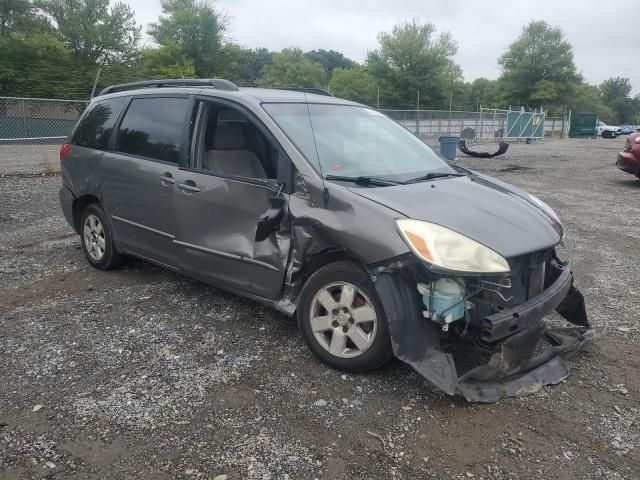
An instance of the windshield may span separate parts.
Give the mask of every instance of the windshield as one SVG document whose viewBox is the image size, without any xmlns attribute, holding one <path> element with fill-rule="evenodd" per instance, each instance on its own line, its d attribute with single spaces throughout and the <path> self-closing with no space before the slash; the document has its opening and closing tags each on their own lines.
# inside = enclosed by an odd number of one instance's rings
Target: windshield
<svg viewBox="0 0 640 480">
<path fill-rule="evenodd" d="M 454 169 L 432 149 L 399 124 L 377 111 L 364 107 L 345 105 L 273 103 L 262 105 L 269 114 L 310 163 L 325 177 L 373 177 L 400 182 L 431 173 L 457 173 Z"/>
</svg>

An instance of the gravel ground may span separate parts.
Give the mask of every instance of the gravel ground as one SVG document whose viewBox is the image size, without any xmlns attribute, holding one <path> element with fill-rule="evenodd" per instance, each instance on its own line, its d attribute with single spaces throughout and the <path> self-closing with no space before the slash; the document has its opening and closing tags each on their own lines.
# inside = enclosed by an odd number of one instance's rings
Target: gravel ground
<svg viewBox="0 0 640 480">
<path fill-rule="evenodd" d="M 0 144 L 0 175 L 15 174 L 31 174 L 52 173 L 60 170 L 59 159 L 59 144 L 30 145 L 12 144 Z"/>
<path fill-rule="evenodd" d="M 525 398 L 507 399 L 492 405 L 478 405 L 434 391 L 408 367 L 396 361 L 380 371 L 363 375 L 345 375 L 319 364 L 304 347 L 294 321 L 257 304 L 139 261 L 112 273 L 94 270 L 85 263 L 79 241 L 62 218 L 57 199 L 60 176 L 27 175 L 22 167 L 0 159 L 0 269 L 0 478 L 274 478 L 447 478 L 508 479 L 640 478 L 640 350 L 640 276 L 637 241 L 640 236 L 640 180 L 618 171 L 612 163 L 625 138 L 612 140 L 565 140 L 513 145 L 505 156 L 490 160 L 461 158 L 460 163 L 517 185 L 539 196 L 559 211 L 568 234 L 560 256 L 572 259 L 577 282 L 585 296 L 597 336 L 572 360 L 572 374 L 562 383 Z M 50 147 L 33 147 L 35 166 Z"/>
</svg>

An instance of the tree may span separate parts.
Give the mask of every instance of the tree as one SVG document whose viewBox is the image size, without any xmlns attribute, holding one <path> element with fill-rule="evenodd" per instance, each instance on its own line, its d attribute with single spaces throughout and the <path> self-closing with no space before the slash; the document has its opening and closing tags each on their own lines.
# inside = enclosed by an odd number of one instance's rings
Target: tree
<svg viewBox="0 0 640 480">
<path fill-rule="evenodd" d="M 328 50 L 321 49 L 317 50 L 313 50 L 305 53 L 306 57 L 313 62 L 319 63 L 324 67 L 327 74 L 331 75 L 336 68 L 347 69 L 353 68 L 357 66 L 357 63 L 347 58 L 340 52 L 333 50 Z"/>
<path fill-rule="evenodd" d="M 559 28 L 551 26 L 543 21 L 533 21 L 524 27 L 520 36 L 499 59 L 498 63 L 502 68 L 502 74 L 500 79 L 503 101 L 514 106 L 523 105 L 533 108 L 545 107 L 549 111 L 559 111 L 571 102 L 582 79 L 575 66 L 571 45 L 565 40 L 563 32 Z"/>
<path fill-rule="evenodd" d="M 235 44 L 229 43 L 224 45 L 221 51 L 222 61 L 224 65 L 224 71 L 222 76 L 235 82 L 236 84 L 246 86 L 254 86 L 258 80 L 265 65 L 272 64 L 273 53 L 265 48 L 247 49 Z"/>
<path fill-rule="evenodd" d="M 45 33 L 51 30 L 51 26 L 47 20 L 37 13 L 37 7 L 29 0 L 0 0 L 0 36 L 6 37 L 12 33 Z"/>
<path fill-rule="evenodd" d="M 50 35 L 42 34 L 14 34 L 8 37 L 0 37 L 0 96 L 14 96 L 60 98 L 87 98 L 90 92 L 93 75 L 84 70 L 75 68 L 73 54 L 63 43 Z"/>
<path fill-rule="evenodd" d="M 610 124 L 615 121 L 615 114 L 611 108 L 604 103 L 601 93 L 597 87 L 585 83 L 583 83 L 577 87 L 574 99 L 570 105 L 572 112 L 577 113 L 593 113 L 597 114 L 599 119 L 606 123 Z"/>
<path fill-rule="evenodd" d="M 604 81 L 599 87 L 603 102 L 612 110 L 614 115 L 611 123 L 632 123 L 637 113 L 633 100 L 630 96 L 632 88 L 629 78 L 615 77 Z"/>
<path fill-rule="evenodd" d="M 498 88 L 497 81 L 484 78 L 476 78 L 472 83 L 471 82 L 469 95 L 473 110 L 478 111 L 480 106 L 495 108 L 499 105 L 498 96 Z"/>
<path fill-rule="evenodd" d="M 157 23 L 153 23 L 149 26 L 148 33 L 157 43 L 164 46 L 171 45 L 178 46 L 183 49 L 194 64 L 195 74 L 200 77 L 215 77 L 223 67 L 220 56 L 225 28 L 225 19 L 213 6 L 208 0 L 161 0 L 162 14 Z"/>
<path fill-rule="evenodd" d="M 42 0 L 40 4 L 41 9 L 54 24 L 56 34 L 79 60 L 89 63 L 110 63 L 131 61 L 136 55 L 140 38 L 141 29 L 135 22 L 133 10 L 127 5 L 123 3 L 116 3 L 109 9 L 109 0 Z"/>
<path fill-rule="evenodd" d="M 373 106 L 377 106 L 377 93 L 378 87 L 375 78 L 363 68 L 349 68 L 351 69 L 336 68 L 333 72 L 329 86 L 330 91 L 336 96 Z"/>
<path fill-rule="evenodd" d="M 195 67 L 193 62 L 182 48 L 176 45 L 165 45 L 158 48 L 152 48 L 144 49 L 141 53 L 139 61 L 139 66 L 144 78 L 191 78 L 195 76 Z"/>
<path fill-rule="evenodd" d="M 327 88 L 327 75 L 322 65 L 312 61 L 307 58 L 299 48 L 291 48 L 289 49 L 284 49 L 280 52 L 273 55 L 272 63 L 263 66 L 261 78 L 257 81 L 258 85 L 263 86 L 298 87 L 306 87 Z"/>
<path fill-rule="evenodd" d="M 381 32 L 378 36 L 379 48 L 369 53 L 367 59 L 368 70 L 380 83 L 384 106 L 388 108 L 415 108 L 418 92 L 421 98 L 420 105 L 432 108 L 441 108 L 448 107 L 451 90 L 454 83 L 461 80 L 460 68 L 451 60 L 457 51 L 457 44 L 449 33 L 442 33 L 436 36 L 436 28 L 432 23 L 421 24 L 414 20 L 396 25 L 391 32 Z"/>
</svg>

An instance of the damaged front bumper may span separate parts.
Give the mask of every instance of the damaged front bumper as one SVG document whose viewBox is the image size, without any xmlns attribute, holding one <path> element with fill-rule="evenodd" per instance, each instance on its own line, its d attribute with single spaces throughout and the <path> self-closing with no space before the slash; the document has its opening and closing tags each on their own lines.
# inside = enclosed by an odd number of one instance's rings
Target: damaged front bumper
<svg viewBox="0 0 640 480">
<path fill-rule="evenodd" d="M 445 351 L 440 341 L 440 325 L 424 318 L 422 305 L 415 293 L 415 267 L 409 262 L 400 261 L 391 266 L 378 268 L 374 273 L 375 284 L 387 314 L 394 353 L 399 358 L 410 365 L 432 384 L 451 395 L 463 395 L 468 401 L 483 402 L 495 402 L 505 396 L 521 396 L 535 392 L 544 385 L 558 383 L 569 375 L 569 369 L 565 359 L 582 345 L 590 334 L 583 297 L 573 284 L 573 279 L 569 266 L 558 261 L 549 262 L 548 281 L 543 291 L 521 304 L 500 310 L 479 320 L 476 334 L 481 344 L 491 346 L 492 355 L 487 363 L 474 368 L 459 377 L 453 355 Z M 552 328 L 545 325 L 542 318 L 554 310 L 575 326 L 564 328 Z M 551 345 L 537 354 L 543 340 Z"/>
</svg>

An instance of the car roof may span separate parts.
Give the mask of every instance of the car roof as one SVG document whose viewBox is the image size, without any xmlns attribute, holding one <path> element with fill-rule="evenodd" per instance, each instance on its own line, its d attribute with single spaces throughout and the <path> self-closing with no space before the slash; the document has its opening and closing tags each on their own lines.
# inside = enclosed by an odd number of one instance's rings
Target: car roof
<svg viewBox="0 0 640 480">
<path fill-rule="evenodd" d="M 239 87 L 239 93 L 252 96 L 262 102 L 282 102 L 305 103 L 324 103 L 333 104 L 360 105 L 355 102 L 331 96 L 299 91 L 275 88 Z"/>
<path fill-rule="evenodd" d="M 165 94 L 188 93 L 229 99 L 246 100 L 241 103 L 247 103 L 247 99 L 251 103 L 313 103 L 364 106 L 358 103 L 332 96 L 281 88 L 271 88 L 241 87 L 236 90 L 226 90 L 208 87 L 196 86 L 172 86 L 159 88 L 155 87 L 122 90 L 97 96 L 91 100 L 98 101 L 104 99 L 125 96 L 155 94 Z"/>
</svg>

